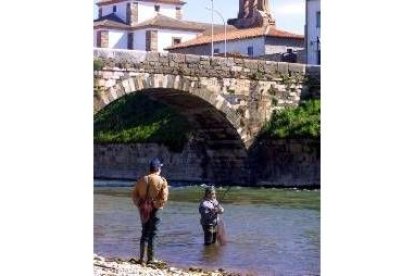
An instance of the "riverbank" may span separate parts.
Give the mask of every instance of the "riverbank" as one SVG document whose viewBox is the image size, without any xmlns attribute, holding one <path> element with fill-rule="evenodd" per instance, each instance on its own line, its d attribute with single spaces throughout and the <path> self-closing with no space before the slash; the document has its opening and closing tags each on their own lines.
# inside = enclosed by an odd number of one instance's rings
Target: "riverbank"
<svg viewBox="0 0 414 276">
<path fill-rule="evenodd" d="M 102 257 L 95 254 L 94 257 L 94 276 L 118 276 L 124 275 L 133 276 L 137 275 L 160 276 L 241 276 L 241 274 L 232 272 L 227 272 L 222 269 L 219 269 L 215 271 L 210 271 L 204 270 L 200 268 L 194 267 L 190 267 L 185 269 L 173 267 L 167 264 L 157 265 L 159 266 L 151 265 L 141 265 L 137 264 L 135 259 L 123 260 L 118 258 L 112 259 L 106 259 Z"/>
</svg>

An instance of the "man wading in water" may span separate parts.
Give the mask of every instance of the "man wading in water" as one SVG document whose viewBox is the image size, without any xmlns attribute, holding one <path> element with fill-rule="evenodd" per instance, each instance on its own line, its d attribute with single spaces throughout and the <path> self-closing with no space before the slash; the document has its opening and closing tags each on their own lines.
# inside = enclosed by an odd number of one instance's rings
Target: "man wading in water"
<svg viewBox="0 0 414 276">
<path fill-rule="evenodd" d="M 224 208 L 217 202 L 215 189 L 213 186 L 205 188 L 205 194 L 199 205 L 199 212 L 201 215 L 200 223 L 201 223 L 204 233 L 204 245 L 210 245 L 216 243 L 217 231 L 219 220 L 218 214 L 222 214 L 224 212 Z"/>
<path fill-rule="evenodd" d="M 140 241 L 140 254 L 138 262 L 140 264 L 144 264 L 144 259 L 145 251 L 147 251 L 147 264 L 156 264 L 161 262 L 154 259 L 154 239 L 156 235 L 157 225 L 160 219 L 156 216 L 158 210 L 163 208 L 168 199 L 168 184 L 165 178 L 160 176 L 161 168 L 163 165 L 157 158 L 150 161 L 150 173 L 138 180 L 134 188 L 132 195 L 133 203 L 139 208 L 142 227 L 142 233 Z"/>
</svg>

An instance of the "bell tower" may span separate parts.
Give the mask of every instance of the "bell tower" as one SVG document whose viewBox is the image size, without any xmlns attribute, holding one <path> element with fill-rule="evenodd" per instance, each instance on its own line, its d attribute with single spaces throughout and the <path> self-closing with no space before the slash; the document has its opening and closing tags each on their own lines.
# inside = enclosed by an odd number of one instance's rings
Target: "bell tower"
<svg viewBox="0 0 414 276">
<path fill-rule="evenodd" d="M 270 7 L 269 0 L 239 0 L 239 8 L 238 17 L 233 19 L 228 19 L 228 24 L 233 25 L 238 28 L 249 28 L 266 26 L 271 25 L 275 25 L 275 21 L 272 16 Z"/>
</svg>

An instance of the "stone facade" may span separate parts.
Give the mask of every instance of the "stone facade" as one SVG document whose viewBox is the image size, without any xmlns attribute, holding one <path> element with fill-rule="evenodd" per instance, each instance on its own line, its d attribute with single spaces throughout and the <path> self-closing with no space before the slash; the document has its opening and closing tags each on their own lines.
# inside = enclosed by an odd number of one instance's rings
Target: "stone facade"
<svg viewBox="0 0 414 276">
<path fill-rule="evenodd" d="M 118 51 L 106 49 L 95 49 L 95 57 L 101 59 L 103 66 L 99 71 L 95 71 L 94 103 L 95 113 L 111 102 L 127 94 L 139 91 L 157 90 L 166 92 L 154 95 L 167 102 L 172 100 L 166 97 L 170 91 L 181 91 L 181 97 L 187 97 L 194 96 L 210 104 L 212 108 L 219 110 L 236 131 L 247 148 L 251 145 L 255 137 L 269 118 L 274 110 L 283 108 L 287 106 L 297 106 L 301 98 L 319 97 L 319 90 L 320 70 L 319 66 L 311 66 L 300 64 L 231 58 L 224 58 L 179 54 L 145 53 Z"/>
<path fill-rule="evenodd" d="M 275 21 L 272 16 L 271 10 L 270 9 L 269 0 L 239 0 L 239 8 L 238 17 L 234 19 L 229 19 L 228 24 L 236 26 L 238 28 L 250 28 L 254 27 L 261 26 L 275 25 Z"/>
<path fill-rule="evenodd" d="M 252 182 L 260 186 L 301 187 L 320 188 L 320 139 L 279 139 L 277 140 L 263 140 L 251 147 L 249 157 L 249 163 L 251 164 L 252 178 Z"/>
<path fill-rule="evenodd" d="M 247 156 L 243 151 L 235 152 L 223 152 L 221 159 L 216 153 L 214 157 L 202 147 L 196 145 L 189 142 L 181 153 L 173 152 L 164 146 L 153 143 L 141 144 L 94 144 L 94 178 L 101 178 L 126 179 L 134 179 L 148 172 L 148 163 L 151 158 L 155 157 L 159 157 L 165 165 L 163 171 L 163 175 L 167 177 L 170 181 L 192 183 L 216 183 L 246 185 L 249 181 L 248 177 L 247 160 Z"/>
<path fill-rule="evenodd" d="M 129 24 L 132 25 L 138 24 L 138 2 L 131 2 L 130 10 L 129 14 L 130 12 Z"/>
<path fill-rule="evenodd" d="M 232 160 L 232 165 L 214 163 L 212 159 L 206 160 L 204 152 L 193 145 L 188 144 L 182 152 L 178 153 L 169 151 L 166 147 L 152 143 L 144 144 L 94 144 L 94 177 L 99 178 L 128 179 L 134 179 L 147 173 L 149 159 L 155 156 L 161 157 L 165 165 L 162 173 L 171 181 L 177 183 L 205 183 L 268 186 L 314 188 L 320 188 L 320 141 L 313 139 L 283 139 L 279 140 L 268 140 L 260 141 L 251 148 L 248 155 L 238 156 L 231 151 L 227 151 L 227 163 Z"/>
<path fill-rule="evenodd" d="M 201 160 L 191 154 L 187 146 L 181 153 L 170 152 L 166 147 L 156 144 L 149 143 L 147 144 L 94 144 L 94 177 L 100 178 L 134 179 L 148 172 L 148 168 L 149 156 L 156 156 L 162 159 L 165 164 L 165 169 L 162 174 L 165 175 L 170 179 L 177 181 L 201 181 L 202 171 L 201 164 Z"/>
<path fill-rule="evenodd" d="M 146 51 L 149 51 L 156 52 L 158 48 L 158 31 L 156 30 L 147 30 L 146 33 Z"/>
<path fill-rule="evenodd" d="M 97 37 L 97 44 L 98 46 L 103 48 L 108 47 L 109 40 L 109 36 L 108 31 L 102 31 L 104 30 L 100 31 L 99 30 Z"/>
</svg>

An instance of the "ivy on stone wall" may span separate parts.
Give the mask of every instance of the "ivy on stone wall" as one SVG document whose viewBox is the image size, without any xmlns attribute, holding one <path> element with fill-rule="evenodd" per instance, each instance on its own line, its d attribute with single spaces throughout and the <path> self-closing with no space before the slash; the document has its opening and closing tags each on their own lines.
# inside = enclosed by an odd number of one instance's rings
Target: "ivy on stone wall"
<svg viewBox="0 0 414 276">
<path fill-rule="evenodd" d="M 182 116 L 166 105 L 149 99 L 146 95 L 136 93 L 127 95 L 113 102 L 97 113 L 94 117 L 94 143 L 158 143 L 163 144 L 173 151 L 180 152 L 187 142 L 192 130 L 191 124 Z"/>
<path fill-rule="evenodd" d="M 93 68 L 94 66 L 94 71 L 99 71 L 103 69 L 104 65 L 104 61 L 100 58 L 95 58 L 94 61 Z"/>
<path fill-rule="evenodd" d="M 309 100 L 301 103 L 297 108 L 287 107 L 284 109 L 274 111 L 271 118 L 267 123 L 263 129 L 262 135 L 273 138 L 316 138 L 320 137 L 320 100 Z"/>
</svg>

